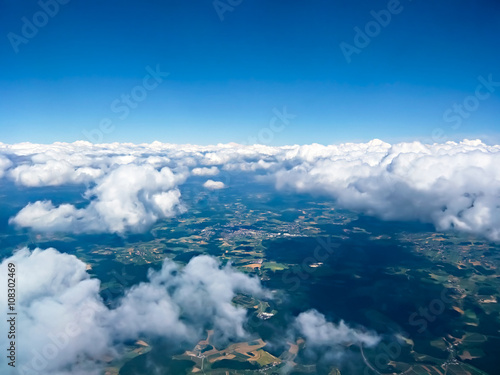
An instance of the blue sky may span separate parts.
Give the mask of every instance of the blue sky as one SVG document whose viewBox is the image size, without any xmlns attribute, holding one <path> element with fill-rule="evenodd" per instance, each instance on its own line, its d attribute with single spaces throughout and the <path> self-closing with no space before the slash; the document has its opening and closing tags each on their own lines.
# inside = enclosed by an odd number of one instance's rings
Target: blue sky
<svg viewBox="0 0 500 375">
<path fill-rule="evenodd" d="M 482 87 L 476 95 L 481 79 L 500 82 L 500 3 L 494 0 L 472 1 L 449 0 L 435 1 L 414 0 L 390 1 L 320 0 L 219 0 L 219 13 L 226 7 L 221 19 L 212 0 L 81 1 L 65 0 L 54 11 L 54 0 L 45 0 L 54 15 L 44 16 L 41 4 L 35 1 L 0 0 L 0 53 L 3 68 L 0 72 L 0 141 L 8 143 L 26 141 L 37 142 L 72 141 L 80 139 L 108 142 L 163 142 L 204 144 L 226 142 L 248 143 L 256 140 L 273 145 L 357 141 L 379 138 L 390 142 L 406 140 L 441 141 L 480 137 L 491 143 L 500 141 L 500 86 Z M 276 111 L 282 112 L 285 107 L 287 112 L 296 116 L 277 131 L 271 130 Z M 147 78 L 148 91 L 143 86 L 149 68 L 170 74 L 159 82 Z M 364 45 L 355 43 L 356 28 L 373 34 Z M 348 62 L 340 47 L 343 42 L 357 48 Z M 39 24 L 36 35 L 26 34 L 25 20 Z M 373 10 L 388 22 L 384 27 L 374 19 Z M 122 96 L 133 94 L 141 100 L 125 102 Z M 454 103 L 465 107 L 459 113 Z"/>
</svg>

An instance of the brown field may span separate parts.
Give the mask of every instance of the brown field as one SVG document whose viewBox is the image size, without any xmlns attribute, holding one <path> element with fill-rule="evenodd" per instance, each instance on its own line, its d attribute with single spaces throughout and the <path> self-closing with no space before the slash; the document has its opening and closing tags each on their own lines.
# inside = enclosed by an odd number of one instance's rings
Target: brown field
<svg viewBox="0 0 500 375">
<path fill-rule="evenodd" d="M 213 363 L 214 362 L 225 359 L 231 359 L 235 358 L 235 355 L 226 353 L 225 353 L 223 354 L 222 354 L 218 357 L 213 358 L 209 359 L 209 362 Z"/>
<path fill-rule="evenodd" d="M 451 307 L 456 311 L 463 315 L 464 313 L 464 311 L 460 308 L 456 306 Z"/>
<path fill-rule="evenodd" d="M 478 356 L 472 356 L 469 351 L 467 351 L 465 350 L 459 357 L 463 360 L 471 360 L 475 358 L 481 358 Z"/>
<path fill-rule="evenodd" d="M 246 342 L 233 344 L 231 345 L 226 349 L 224 351 L 228 352 L 232 352 L 233 351 L 241 354 L 245 354 L 259 349 L 265 346 L 267 344 L 261 339 L 257 340 L 260 343 L 256 345 L 250 345 Z"/>
<path fill-rule="evenodd" d="M 255 268 L 260 269 L 262 265 L 263 264 L 254 263 L 252 264 L 244 265 L 243 267 L 255 269 L 257 269 Z"/>
<path fill-rule="evenodd" d="M 289 352 L 292 354 L 297 354 L 299 349 L 299 348 L 297 344 L 289 343 L 290 345 Z"/>
<path fill-rule="evenodd" d="M 197 343 L 201 346 L 208 345 L 210 340 L 211 335 L 215 332 L 212 330 L 208 330 L 207 333 L 207 338 L 204 340 L 199 341 L 199 343 Z"/>
</svg>

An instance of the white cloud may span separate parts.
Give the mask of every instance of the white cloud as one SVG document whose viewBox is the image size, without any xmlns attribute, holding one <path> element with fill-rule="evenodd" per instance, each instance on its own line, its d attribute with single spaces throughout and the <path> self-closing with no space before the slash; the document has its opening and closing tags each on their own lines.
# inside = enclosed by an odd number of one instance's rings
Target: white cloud
<svg viewBox="0 0 500 375">
<path fill-rule="evenodd" d="M 202 185 L 206 188 L 210 190 L 217 190 L 225 188 L 225 184 L 222 182 L 220 181 L 208 180 Z"/>
<path fill-rule="evenodd" d="M 95 366 L 94 363 L 110 352 L 111 343 L 108 329 L 100 322 L 107 310 L 99 296 L 99 280 L 90 279 L 85 269 L 85 264 L 72 255 L 62 254 L 52 249 L 42 251 L 38 249 L 31 253 L 27 249 L 23 249 L 0 264 L 2 284 L 7 286 L 7 264 L 13 262 L 16 266 L 17 285 L 16 318 L 16 368 L 23 374 L 67 374 L 80 372 L 91 373 Z M 4 316 L 7 316 L 7 300 L 6 289 L 2 288 L 0 298 Z M 0 362 L 1 367 L 7 370 L 6 355 L 1 355 Z M 3 318 L 0 324 L 3 332 L 8 332 L 7 322 Z"/>
<path fill-rule="evenodd" d="M 2 178 L 5 172 L 12 164 L 12 162 L 7 158 L 1 155 L 0 156 L 0 178 Z"/>
<path fill-rule="evenodd" d="M 218 174 L 219 173 L 219 169 L 215 166 L 210 168 L 202 167 L 204 168 L 198 168 L 200 167 L 195 168 L 191 171 L 193 175 L 198 176 L 214 176 Z"/>
<path fill-rule="evenodd" d="M 50 160 L 42 164 L 38 164 L 28 165 L 24 164 L 10 170 L 10 176 L 17 184 L 30 187 L 41 186 L 56 186 L 71 183 L 84 183 L 92 181 L 103 175 L 103 171 L 97 168 L 85 167 L 75 168 L 72 164 L 67 161 L 62 161 Z"/>
<path fill-rule="evenodd" d="M 338 325 L 326 320 L 325 316 L 316 310 L 309 310 L 298 315 L 294 324 L 298 334 L 306 340 L 306 344 L 312 347 L 334 347 L 340 345 L 356 344 L 370 347 L 376 345 L 380 340 L 378 336 L 372 332 L 364 332 L 347 326 L 344 321 L 340 321 Z"/>
<path fill-rule="evenodd" d="M 192 344 L 205 335 L 205 328 L 213 328 L 218 339 L 241 339 L 247 335 L 242 326 L 246 320 L 246 310 L 232 305 L 232 300 L 238 291 L 262 297 L 264 292 L 258 279 L 247 276 L 227 266 L 223 267 L 214 258 L 203 256 L 194 258 L 183 268 L 166 259 L 160 271 L 150 271 L 148 282 L 141 283 L 129 290 L 113 310 L 106 307 L 99 295 L 100 283 L 98 279 L 91 279 L 87 273 L 85 264 L 72 255 L 60 253 L 53 249 L 30 251 L 24 248 L 0 264 L 2 285 L 7 285 L 8 263 L 15 263 L 18 283 L 17 292 L 17 344 L 16 363 L 20 373 L 44 375 L 55 374 L 101 374 L 104 356 L 117 356 L 125 340 L 136 340 L 144 336 L 173 340 L 179 347 L 182 342 Z M 0 290 L 0 302 L 5 317 L 7 312 L 7 300 L 6 287 Z M 3 318 L 0 324 L 1 332 L 8 332 L 8 322 Z M 7 368 L 7 357 L 3 354 L 0 358 L 0 367 Z"/>
<path fill-rule="evenodd" d="M 380 340 L 379 336 L 374 332 L 352 328 L 345 324 L 342 320 L 337 324 L 327 321 L 324 315 L 313 309 L 299 314 L 296 318 L 293 324 L 293 338 L 300 337 L 305 340 L 305 355 L 317 363 L 339 363 L 347 352 L 346 348 L 351 345 L 370 347 L 377 345 Z"/>
<path fill-rule="evenodd" d="M 141 334 L 165 336 L 194 339 L 202 336 L 206 323 L 210 322 L 216 330 L 215 335 L 220 339 L 243 338 L 246 334 L 242 326 L 246 320 L 246 310 L 233 305 L 232 300 L 236 293 L 240 292 L 256 296 L 261 296 L 265 294 L 257 278 L 252 278 L 235 270 L 229 266 L 221 268 L 219 261 L 209 256 L 199 256 L 192 259 L 186 267 L 180 272 L 178 266 L 167 260 L 159 272 L 150 272 L 148 283 L 142 283 L 132 289 L 127 293 L 119 307 L 113 312 L 112 319 L 116 322 L 118 334 L 124 338 L 136 337 Z"/>
<path fill-rule="evenodd" d="M 51 201 L 38 201 L 29 204 L 25 207 L 14 217 L 9 220 L 10 223 L 22 227 L 28 227 L 37 231 L 58 232 L 64 232 L 73 231 L 76 233 L 87 230 L 93 231 L 93 228 L 90 227 L 94 222 L 85 209 L 78 209 L 74 206 L 70 204 L 63 204 L 57 207 L 54 206 Z"/>
<path fill-rule="evenodd" d="M 70 204 L 63 204 L 56 207 L 49 201 L 32 203 L 21 210 L 10 222 L 20 227 L 27 227 L 37 231 L 85 233 L 86 232 L 108 232 L 113 233 L 142 232 L 159 219 L 169 217 L 184 210 L 180 200 L 180 193 L 176 186 L 185 177 L 174 175 L 170 169 L 166 167 L 158 171 L 150 165 L 139 166 L 132 164 L 118 167 L 98 181 L 97 185 L 86 193 L 87 198 L 92 199 L 87 207 L 79 209 Z"/>
</svg>

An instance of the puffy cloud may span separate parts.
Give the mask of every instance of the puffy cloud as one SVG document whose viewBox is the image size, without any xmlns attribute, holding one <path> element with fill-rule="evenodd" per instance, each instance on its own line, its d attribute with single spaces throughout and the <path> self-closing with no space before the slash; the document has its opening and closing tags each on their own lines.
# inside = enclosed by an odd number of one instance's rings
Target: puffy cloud
<svg viewBox="0 0 500 375">
<path fill-rule="evenodd" d="M 63 204 L 57 207 L 54 206 L 51 201 L 39 201 L 29 204 L 25 207 L 14 217 L 9 220 L 10 223 L 22 227 L 28 227 L 37 231 L 58 232 L 63 232 L 72 231 L 76 232 L 88 230 L 93 231 L 91 227 L 94 222 L 85 209 L 78 209 L 74 206 L 70 204 Z"/>
<path fill-rule="evenodd" d="M 86 167 L 75 168 L 69 161 L 50 160 L 42 164 L 37 164 L 29 165 L 23 164 L 13 169 L 9 172 L 12 179 L 18 184 L 30 187 L 41 186 L 56 186 L 71 183 L 86 183 L 95 180 L 104 173 L 101 169 Z"/>
<path fill-rule="evenodd" d="M 197 167 L 198 168 L 195 168 L 191 171 L 193 175 L 198 176 L 214 176 L 218 174 L 219 173 L 219 169 L 216 167 L 207 168 L 205 167 L 201 168 Z"/>
<path fill-rule="evenodd" d="M 293 324 L 293 328 L 294 340 L 297 336 L 304 339 L 306 344 L 304 354 L 318 364 L 324 364 L 339 363 L 347 353 L 347 347 L 351 345 L 370 347 L 374 346 L 379 343 L 380 339 L 376 333 L 350 327 L 342 320 L 337 324 L 327 321 L 324 315 L 315 310 L 309 310 L 298 315 Z"/>
<path fill-rule="evenodd" d="M 208 180 L 202 185 L 206 188 L 210 190 L 217 190 L 225 188 L 225 184 L 223 182 L 219 181 L 215 181 L 210 179 L 211 180 Z"/>
<path fill-rule="evenodd" d="M 344 321 L 340 321 L 338 326 L 326 320 L 325 316 L 316 310 L 309 310 L 298 315 L 294 324 L 298 334 L 306 340 L 306 344 L 312 347 L 334 347 L 340 345 L 356 344 L 368 346 L 368 347 L 376 345 L 380 340 L 378 336 L 374 333 L 361 331 L 347 326 Z"/>
<path fill-rule="evenodd" d="M 16 299 L 16 366 L 21 374 L 52 374 L 91 373 L 95 368 L 95 362 L 110 353 L 110 336 L 108 330 L 102 322 L 106 309 L 99 296 L 99 280 L 90 278 L 86 271 L 85 264 L 72 255 L 62 254 L 52 249 L 42 251 L 38 249 L 31 252 L 25 248 L 0 264 L 2 284 L 7 285 L 8 264 L 12 262 L 16 265 L 17 288 Z M 5 288 L 1 288 L 0 299 L 6 317 L 7 309 L 7 297 Z M 6 370 L 8 359 L 3 354 L 0 358 L 0 365 Z M 7 321 L 3 318 L 0 324 L 3 332 L 8 332 Z"/>
<path fill-rule="evenodd" d="M 2 178 L 5 172 L 12 164 L 12 163 L 9 159 L 4 156 L 0 155 L 0 178 Z"/>
<path fill-rule="evenodd" d="M 60 253 L 53 249 L 30 251 L 24 248 L 0 264 L 2 285 L 7 285 L 8 263 L 15 263 L 18 283 L 16 310 L 17 328 L 16 336 L 17 350 L 16 363 L 20 373 L 44 375 L 53 374 L 93 374 L 101 373 L 105 357 L 118 355 L 125 340 L 136 340 L 145 335 L 151 338 L 174 340 L 176 344 L 187 343 L 191 345 L 202 337 L 206 328 L 212 328 L 219 339 L 240 339 L 246 336 L 243 326 L 246 319 L 246 309 L 232 305 L 232 300 L 238 292 L 262 296 L 264 292 L 258 279 L 250 277 L 227 266 L 223 267 L 214 258 L 203 256 L 194 258 L 183 268 L 166 259 L 160 271 L 150 271 L 148 282 L 141 283 L 132 288 L 123 296 L 114 310 L 105 306 L 99 294 L 100 282 L 87 274 L 85 264 L 72 255 Z M 7 312 L 7 299 L 6 288 L 1 288 L 0 301 L 5 317 Z M 8 332 L 8 322 L 3 318 L 0 324 L 2 332 Z M 0 359 L 0 366 L 6 369 L 8 359 L 4 354 Z"/>
<path fill-rule="evenodd" d="M 235 270 L 230 266 L 220 267 L 220 263 L 214 258 L 207 256 L 199 256 L 192 259 L 187 266 L 180 271 L 178 266 L 167 260 L 159 272 L 150 272 L 148 283 L 142 283 L 130 290 L 126 295 L 120 305 L 113 313 L 112 318 L 117 323 L 118 334 L 124 338 L 135 337 L 141 334 L 166 336 L 195 339 L 203 335 L 203 330 L 208 322 L 216 330 L 215 334 L 218 339 L 241 338 L 246 335 L 243 326 L 246 320 L 246 310 L 232 305 L 232 300 L 236 293 L 244 293 L 256 296 L 264 296 L 259 280 L 248 276 Z"/>
<path fill-rule="evenodd" d="M 185 177 L 173 174 L 169 168 L 165 167 L 158 171 L 150 165 L 139 166 L 132 164 L 118 167 L 102 178 L 95 187 L 86 192 L 87 199 L 92 199 L 87 207 L 79 209 L 70 204 L 63 204 L 56 207 L 49 201 L 31 203 L 21 210 L 10 222 L 20 227 L 29 227 L 36 231 L 67 232 L 79 233 L 84 232 L 108 232 L 113 233 L 142 232 L 159 219 L 172 216 L 184 209 L 180 201 L 180 193 L 176 186 Z"/>
</svg>

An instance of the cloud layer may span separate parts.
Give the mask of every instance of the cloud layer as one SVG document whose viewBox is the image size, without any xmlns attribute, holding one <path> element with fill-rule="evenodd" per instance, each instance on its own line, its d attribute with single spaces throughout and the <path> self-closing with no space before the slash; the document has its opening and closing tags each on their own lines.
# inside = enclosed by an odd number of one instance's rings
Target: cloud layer
<svg viewBox="0 0 500 375">
<path fill-rule="evenodd" d="M 361 145 L 346 145 L 342 148 L 332 149 L 328 156 L 307 152 L 293 168 L 279 170 L 276 174 L 276 182 L 279 189 L 287 187 L 302 192 L 321 192 L 333 196 L 340 206 L 366 213 L 388 220 L 417 220 L 434 224 L 438 230 L 455 230 L 479 234 L 496 241 L 500 240 L 500 169 L 496 167 L 500 161 L 500 146 L 487 146 L 478 141 L 465 141 L 459 144 L 451 142 L 445 144 L 425 145 L 417 142 L 391 145 L 376 141 Z"/>
<path fill-rule="evenodd" d="M 366 143 L 331 145 L 326 146 L 317 144 L 274 147 L 259 145 L 246 146 L 235 144 L 207 146 L 163 144 L 159 142 L 138 145 L 117 143 L 101 145 L 93 145 L 87 142 L 57 143 L 51 145 L 19 144 L 12 145 L 0 144 L 0 176 L 17 184 L 30 187 L 82 184 L 88 187 L 86 196 L 89 200 L 88 207 L 76 208 L 71 202 L 57 206 L 48 201 L 33 202 L 18 213 L 10 223 L 40 231 L 85 232 L 102 231 L 120 233 L 144 231 L 157 220 L 184 211 L 178 186 L 190 176 L 219 176 L 224 183 L 211 180 L 205 182 L 205 188 L 216 189 L 230 185 L 233 176 L 247 173 L 249 183 L 254 177 L 283 189 L 304 193 L 330 195 L 339 206 L 390 220 L 417 220 L 434 224 L 438 230 L 454 230 L 478 234 L 495 241 L 500 241 L 500 149 L 500 145 L 488 146 L 479 141 L 448 142 L 443 144 L 401 143 L 392 145 L 376 139 Z"/>
</svg>

